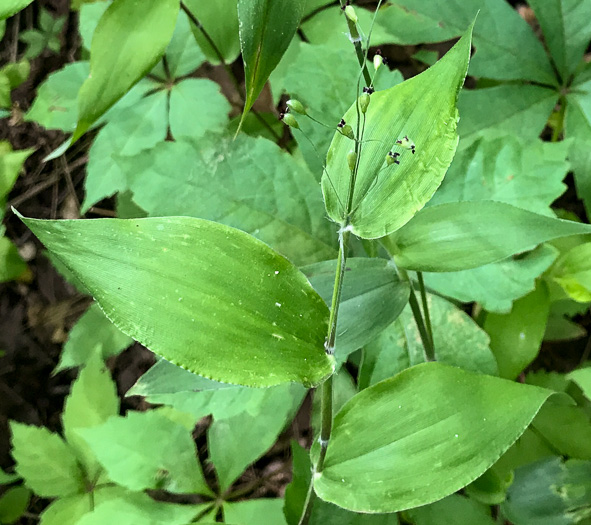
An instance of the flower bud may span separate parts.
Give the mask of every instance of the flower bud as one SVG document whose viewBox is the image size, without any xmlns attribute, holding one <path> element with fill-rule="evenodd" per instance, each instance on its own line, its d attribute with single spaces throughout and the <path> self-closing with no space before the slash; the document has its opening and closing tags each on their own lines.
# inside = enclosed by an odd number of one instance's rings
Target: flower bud
<svg viewBox="0 0 591 525">
<path fill-rule="evenodd" d="M 386 156 L 386 162 L 387 166 L 391 166 L 393 164 L 400 164 L 400 161 L 396 159 L 400 156 L 400 154 L 396 152 L 394 153 L 390 151 Z"/>
<path fill-rule="evenodd" d="M 289 113 L 285 113 L 282 118 L 283 122 L 290 127 L 298 129 L 300 128 L 299 125 L 297 121 L 293 115 Z"/>
<path fill-rule="evenodd" d="M 353 6 L 351 5 L 347 5 L 344 10 L 345 14 L 349 20 L 356 24 L 358 20 L 358 18 L 355 11 Z"/>
<path fill-rule="evenodd" d="M 380 54 L 376 54 L 373 59 L 374 69 L 377 71 L 379 68 L 383 63 L 383 58 Z"/>
<path fill-rule="evenodd" d="M 405 149 L 410 150 L 414 155 L 416 147 L 413 141 L 408 138 L 408 136 L 404 136 L 404 138 L 396 141 L 396 144 Z"/>
<path fill-rule="evenodd" d="M 307 113 L 305 108 L 301 102 L 295 99 L 291 99 L 286 102 L 287 107 L 292 111 L 303 115 L 306 115 Z"/>
<path fill-rule="evenodd" d="M 365 114 L 369 105 L 370 101 L 370 94 L 366 92 L 364 92 L 359 98 L 359 106 L 362 113 Z"/>
<path fill-rule="evenodd" d="M 347 137 L 352 140 L 356 139 L 355 138 L 354 133 L 352 127 L 348 124 L 343 125 L 345 126 L 339 127 L 339 132 L 340 130 L 341 134 Z"/>
<path fill-rule="evenodd" d="M 357 161 L 357 153 L 354 151 L 350 151 L 347 156 L 347 161 L 350 171 L 354 172 L 355 170 L 356 165 Z"/>
</svg>

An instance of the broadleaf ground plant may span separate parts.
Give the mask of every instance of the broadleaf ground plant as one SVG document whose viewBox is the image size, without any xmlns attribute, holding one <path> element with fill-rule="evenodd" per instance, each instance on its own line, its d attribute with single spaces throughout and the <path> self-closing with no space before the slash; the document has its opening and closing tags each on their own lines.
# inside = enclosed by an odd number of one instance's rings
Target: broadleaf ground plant
<svg viewBox="0 0 591 525">
<path fill-rule="evenodd" d="M 52 500 L 39 517 L 43 525 L 228 523 L 238 525 L 513 523 L 517 525 L 591 523 L 591 447 L 589 342 L 576 363 L 560 373 L 544 371 L 537 361 L 544 343 L 582 339 L 591 299 L 591 227 L 583 216 L 591 201 L 591 102 L 589 56 L 591 0 L 532 1 L 519 12 L 504 0 L 333 2 L 322 0 L 74 1 L 83 58 L 51 74 L 38 88 L 36 99 L 19 120 L 64 133 L 61 146 L 43 153 L 45 163 L 58 162 L 78 148 L 88 148 L 84 201 L 75 211 L 95 217 L 101 201 L 115 208 L 108 219 L 29 217 L 16 201 L 12 211 L 47 249 L 50 260 L 69 283 L 95 301 L 70 332 L 55 371 L 81 367 L 63 408 L 61 433 L 15 421 L 10 424 L 15 474 L 1 472 L 0 523 L 12 523 L 25 513 L 31 494 Z M 265 476 L 243 483 L 245 469 L 263 457 L 299 413 L 310 433 L 291 443 L 291 482 L 276 498 L 260 497 Z M 136 340 L 158 357 L 125 395 L 145 397 L 144 410 L 124 410 L 105 362 Z M 0 150 L 1 209 L 31 150 L 14 151 L 8 144 Z M 7 242 L 0 273 L 4 280 L 32 278 L 12 243 Z M 0 87 L 10 108 L 11 91 L 28 76 L 28 62 L 15 59 Z M 386 60 L 393 45 L 413 52 L 414 75 L 391 70 Z M 569 171 L 580 202 L 579 215 L 554 204 L 565 190 Z M 48 41 L 24 52 L 28 58 L 57 48 L 54 32 Z M 15 17 L 31 2 L 9 1 L 0 14 Z"/>
</svg>

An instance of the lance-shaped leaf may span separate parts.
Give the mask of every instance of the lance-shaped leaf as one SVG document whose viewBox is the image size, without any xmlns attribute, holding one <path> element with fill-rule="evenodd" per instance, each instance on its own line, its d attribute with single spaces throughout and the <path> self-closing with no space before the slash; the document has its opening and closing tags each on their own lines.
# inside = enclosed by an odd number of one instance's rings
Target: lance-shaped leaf
<svg viewBox="0 0 591 525">
<path fill-rule="evenodd" d="M 109 7 L 101 18 L 92 39 L 90 58 L 90 75 L 81 88 L 78 96 L 79 104 L 78 123 L 72 137 L 72 142 L 76 140 L 103 114 L 152 68 L 164 53 L 173 34 L 179 9 L 179 0 L 161 0 L 157 2 L 139 2 L 135 0 L 117 0 Z"/>
<path fill-rule="evenodd" d="M 58 221 L 22 219 L 55 256 L 59 258 L 91 292 L 109 319 L 121 330 L 166 359 L 195 373 L 220 381 L 256 387 L 268 386 L 292 381 L 310 385 L 317 384 L 332 372 L 332 363 L 323 348 L 327 328 L 328 308 L 301 272 L 287 260 L 248 234 L 214 222 L 186 217 L 168 217 L 131 220 L 113 219 Z"/>
<path fill-rule="evenodd" d="M 393 265 L 384 259 L 352 258 L 347 260 L 339 310 L 335 351 L 335 356 L 338 362 L 344 362 L 349 354 L 369 342 L 393 322 L 400 314 L 408 302 L 410 288 L 407 282 L 400 280 Z M 319 262 L 302 268 L 303 273 L 307 276 L 314 287 L 327 303 L 330 304 L 333 292 L 336 266 L 336 260 Z"/>
<path fill-rule="evenodd" d="M 349 166 L 350 152 L 356 148 L 354 141 L 337 131 L 327 154 L 327 168 L 321 182 L 327 211 L 331 219 L 340 224 L 348 224 L 355 235 L 365 238 L 378 238 L 393 232 L 405 224 L 431 197 L 440 184 L 456 150 L 458 139 L 456 130 L 458 118 L 456 101 L 466 73 L 470 52 L 471 28 L 445 57 L 425 72 L 387 90 L 372 94 L 366 115 L 359 113 L 358 102 L 354 103 L 344 116 L 344 120 L 351 126 L 360 141 L 355 178 Z M 388 152 L 401 155 L 392 163 L 387 161 Z M 353 184 L 353 195 L 349 198 L 350 188 Z M 396 141 L 403 141 L 402 147 Z"/>
<path fill-rule="evenodd" d="M 570 235 L 591 233 L 591 225 L 553 218 L 537 214 L 499 202 L 491 201 L 470 202 L 466 201 L 428 207 L 420 212 L 405 226 L 385 241 L 397 264 L 407 269 L 431 272 L 448 272 L 474 268 L 504 259 L 514 254 L 526 251 L 543 242 Z"/>
<path fill-rule="evenodd" d="M 351 399 L 336 416 L 323 470 L 316 477 L 314 487 L 320 498 L 357 512 L 394 512 L 427 504 L 451 494 L 474 480 L 489 468 L 519 437 L 552 391 L 474 373 L 432 362 L 416 366 L 363 391 Z"/>
<path fill-rule="evenodd" d="M 296 31 L 303 13 L 305 1 L 300 0 L 238 0 L 238 14 L 240 34 L 240 42 L 244 64 L 246 88 L 246 99 L 242 117 L 241 124 L 250 109 L 267 81 L 270 74 L 275 68 L 289 45 Z"/>
</svg>

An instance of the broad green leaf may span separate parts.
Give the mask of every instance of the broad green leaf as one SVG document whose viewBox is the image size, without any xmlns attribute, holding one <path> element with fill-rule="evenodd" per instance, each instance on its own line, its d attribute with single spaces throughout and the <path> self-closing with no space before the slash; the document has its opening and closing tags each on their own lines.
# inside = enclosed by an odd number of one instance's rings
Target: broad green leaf
<svg viewBox="0 0 591 525">
<path fill-rule="evenodd" d="M 163 54 L 172 36 L 175 27 L 179 6 L 178 0 L 163 0 L 147 4 L 139 3 L 134 0 L 115 0 L 103 14 L 94 33 L 91 48 L 90 75 L 81 88 L 78 96 L 79 102 L 78 122 L 72 138 L 72 142 L 78 139 L 101 116 L 153 67 Z M 134 30 L 120 30 L 131 22 Z"/>
<path fill-rule="evenodd" d="M 292 482 L 286 487 L 284 512 L 288 525 L 298 525 L 307 491 L 312 478 L 310 457 L 309 453 L 295 441 L 292 441 L 292 451 L 293 473 Z M 313 504 L 309 525 L 399 525 L 398 515 L 394 513 L 388 514 L 367 514 L 353 513 L 317 498 Z"/>
<path fill-rule="evenodd" d="M 351 258 L 347 260 L 339 310 L 335 351 L 337 362 L 344 362 L 350 353 L 362 347 L 393 322 L 407 304 L 410 290 L 408 283 L 400 280 L 394 267 L 387 261 L 383 259 Z M 306 275 L 314 288 L 329 306 L 331 302 L 335 278 L 336 260 L 319 263 L 302 268 L 302 272 Z"/>
<path fill-rule="evenodd" d="M 516 470 L 514 482 L 509 490 L 507 500 L 502 507 L 503 514 L 514 523 L 522 524 L 566 525 L 579 523 L 586 524 L 591 516 L 591 462 L 575 460 L 564 461 L 560 458 L 552 457 L 520 468 Z"/>
<path fill-rule="evenodd" d="M 418 271 L 437 272 L 446 272 L 468 269 L 499 261 L 511 255 L 532 249 L 538 244 L 563 237 L 591 232 L 591 225 L 558 219 L 537 214 L 499 202 L 491 201 L 470 202 L 466 201 L 429 207 L 421 211 L 406 225 L 388 239 L 389 247 L 397 264 L 404 268 Z"/>
<path fill-rule="evenodd" d="M 579 302 L 587 302 L 591 301 L 591 243 L 586 243 L 576 246 L 560 257 L 550 272 L 549 277 L 559 284 L 570 298 Z"/>
<path fill-rule="evenodd" d="M 90 71 L 88 62 L 75 62 L 53 73 L 38 87 L 37 94 L 31 107 L 24 117 L 26 121 L 34 121 L 48 129 L 60 129 L 64 131 L 71 131 L 75 129 L 78 117 L 77 96 L 79 90 Z M 91 5 L 106 5 L 106 1 Z"/>
<path fill-rule="evenodd" d="M 335 258 L 337 238 L 333 226 L 324 217 L 322 200 L 318 185 L 311 173 L 276 145 L 264 139 L 240 136 L 233 142 L 230 137 L 214 137 L 209 141 L 201 140 L 198 146 L 184 142 L 165 142 L 134 158 L 118 159 L 118 164 L 123 170 L 136 203 L 153 216 L 186 215 L 217 221 L 250 233 L 299 265 Z M 174 174 L 169 168 L 175 164 Z"/>
<path fill-rule="evenodd" d="M 332 372 L 333 363 L 323 350 L 329 310 L 301 273 L 287 260 L 256 239 L 238 230 L 212 222 L 186 217 L 128 219 L 111 219 L 62 221 L 23 220 L 54 254 L 63 261 L 94 295 L 102 309 L 118 328 L 171 362 L 210 378 L 250 386 L 269 386 L 292 381 L 311 385 L 319 383 Z"/>
<path fill-rule="evenodd" d="M 448 301 L 435 295 L 428 294 L 428 301 L 437 361 L 471 371 L 492 375 L 498 375 L 497 364 L 489 346 L 489 337 L 468 315 Z M 398 319 L 371 342 L 365 346 L 362 364 L 359 374 L 359 385 L 362 389 L 388 378 L 410 367 L 425 361 L 424 350 L 415 320 L 409 307 L 406 307 Z"/>
<path fill-rule="evenodd" d="M 120 165 L 119 157 L 136 155 L 142 151 L 150 149 L 166 138 L 168 126 L 168 98 L 166 93 L 162 91 L 142 99 L 137 103 L 116 114 L 111 121 L 99 132 L 90 149 L 85 182 L 86 195 L 81 207 L 81 212 L 85 213 L 96 202 L 117 192 L 126 190 L 128 186 L 125 174 Z"/>
<path fill-rule="evenodd" d="M 586 368 L 582 368 L 574 371 L 568 374 L 568 378 L 577 384 L 581 389 L 586 397 L 591 401 L 591 367 Z"/>
<path fill-rule="evenodd" d="M 232 386 L 224 383 L 219 383 L 192 373 L 161 358 L 157 363 L 150 368 L 145 374 L 143 374 L 126 394 L 126 396 L 139 395 L 144 396 L 182 392 L 191 392 L 207 390 L 216 390 L 222 388 L 232 388 Z"/>
<path fill-rule="evenodd" d="M 41 515 L 40 525 L 76 525 L 82 517 L 93 510 L 95 506 L 112 499 L 121 497 L 127 492 L 122 487 L 116 486 L 107 486 L 96 489 L 89 493 L 77 494 L 61 498 L 54 501 L 45 509 Z"/>
<path fill-rule="evenodd" d="M 354 192 L 349 199 L 349 190 L 353 174 L 348 166 L 347 156 L 354 147 L 353 141 L 339 132 L 335 134 L 327 155 L 327 167 L 322 179 L 322 186 L 327 212 L 332 220 L 349 228 L 354 234 L 363 238 L 378 238 L 397 230 L 411 219 L 413 215 L 425 205 L 440 184 L 453 157 L 457 144 L 456 126 L 458 118 L 456 106 L 457 95 L 463 83 L 469 59 L 471 28 L 443 59 L 423 73 L 385 91 L 373 93 L 366 115 L 361 119 L 365 132 L 361 138 L 363 145 L 358 161 Z M 397 149 L 396 141 L 407 135 L 416 145 L 416 154 L 401 149 L 400 165 L 386 163 L 387 153 Z M 356 131 L 362 124 L 357 122 L 358 109 L 356 101 L 343 117 Z M 437 90 L 431 89 L 435 82 L 438 86 Z"/>
<path fill-rule="evenodd" d="M 219 85 L 208 79 L 200 79 L 190 78 L 177 83 L 171 88 L 169 105 L 170 117 L 170 130 L 174 138 L 178 140 L 183 137 L 198 139 L 209 133 L 222 132 L 228 122 L 228 114 L 231 108 L 226 98 L 221 94 Z"/>
<path fill-rule="evenodd" d="M 327 125 L 328 129 L 306 118 L 297 118 L 302 132 L 293 129 L 293 135 L 306 162 L 319 181 L 322 174 L 326 154 L 338 123 L 357 95 L 356 80 L 359 75 L 359 64 L 350 48 L 344 53 L 342 48 L 329 45 L 313 45 L 294 41 L 270 78 L 274 101 L 278 102 L 283 92 L 303 102 L 310 115 Z M 375 78 L 375 90 L 384 90 L 403 81 L 400 71 L 390 71 L 386 68 L 380 68 Z"/>
<path fill-rule="evenodd" d="M 283 512 L 283 499 L 275 498 L 277 499 L 253 499 L 234 503 L 230 502 L 224 502 L 223 509 L 225 523 L 234 523 L 244 525 L 287 525 Z"/>
<path fill-rule="evenodd" d="M 541 134 L 553 109 L 558 101 L 558 93 L 554 90 L 541 86 L 525 84 L 502 84 L 497 86 L 472 90 L 463 90 L 460 94 L 458 101 L 458 107 L 461 117 L 458 127 L 458 132 L 462 140 L 461 147 L 490 130 L 512 134 L 527 140 L 534 140 Z"/>
<path fill-rule="evenodd" d="M 506 259 L 497 263 L 493 263 L 468 270 L 453 272 L 425 273 L 424 277 L 426 285 L 438 293 L 464 303 L 479 302 L 487 312 L 510 313 L 513 301 L 526 295 L 535 289 L 535 280 L 545 272 L 552 264 L 558 255 L 558 251 L 548 245 L 542 245 L 523 256 Z M 496 286 L 488 286 L 492 281 Z"/>
<path fill-rule="evenodd" d="M 570 398 L 562 396 L 551 399 L 542 408 L 532 423 L 532 427 L 536 432 L 552 450 L 554 454 L 559 454 L 573 458 L 591 460 L 591 420 L 585 398 L 580 399 L 584 403 L 580 406 L 575 404 Z M 563 392 L 575 395 L 571 390 L 572 386 L 567 376 L 553 372 L 549 373 L 539 371 L 526 375 L 526 382 L 533 385 L 551 389 L 557 392 Z"/>
<path fill-rule="evenodd" d="M 280 399 L 291 406 L 293 397 L 292 388 L 298 389 L 298 385 L 283 384 L 264 389 L 256 388 L 230 386 L 226 388 L 196 392 L 182 391 L 165 394 L 151 394 L 146 397 L 147 401 L 153 404 L 165 404 L 173 407 L 178 411 L 191 414 L 196 420 L 211 414 L 215 420 L 219 421 L 247 414 L 254 417 L 267 411 L 267 405 L 273 405 L 275 399 Z"/>
<path fill-rule="evenodd" d="M 103 360 L 116 355 L 131 345 L 133 341 L 130 337 L 124 334 L 112 323 L 105 316 L 97 304 L 92 304 L 88 310 L 79 319 L 70 332 L 61 354 L 59 363 L 56 367 L 56 372 L 69 368 L 86 364 L 90 359 L 95 349 L 99 344 Z"/>
<path fill-rule="evenodd" d="M 246 97 L 242 120 L 249 111 L 265 85 L 271 73 L 275 68 L 288 47 L 299 25 L 304 9 L 304 0 L 238 0 L 238 11 L 240 42 L 245 73 Z"/>
<path fill-rule="evenodd" d="M 115 523 L 135 525 L 185 525 L 189 523 L 207 507 L 207 505 L 182 505 L 152 500 L 147 494 L 129 494 L 124 497 L 111 499 L 96 506 L 93 512 L 86 514 L 78 521 L 76 525 L 104 525 L 108 523 Z"/>
<path fill-rule="evenodd" d="M 569 164 L 566 160 L 570 144 L 566 142 L 555 143 L 543 142 L 539 140 L 525 142 L 513 136 L 502 136 L 488 139 L 480 139 L 457 153 L 449 169 L 441 186 L 429 202 L 428 206 L 449 202 L 491 200 L 505 203 L 540 214 L 554 216 L 550 206 L 567 188 L 562 181 L 569 170 Z"/>
<path fill-rule="evenodd" d="M 529 26 L 507 2 L 496 0 L 449 0 L 444 2 L 417 0 L 394 0 L 391 7 L 384 10 L 378 18 L 380 25 L 389 29 L 396 44 L 412 44 L 442 41 L 460 35 L 478 14 L 474 30 L 474 45 L 476 50 L 468 72 L 473 76 L 506 80 L 531 80 L 547 84 L 556 84 L 553 69 L 541 43 Z"/>
<path fill-rule="evenodd" d="M 408 512 L 408 516 L 414 525 L 457 525 L 459 519 L 463 523 L 474 525 L 494 525 L 495 522 L 491 516 L 489 508 L 471 499 L 458 495 L 451 495 L 437 502 L 421 507 L 412 510 Z"/>
<path fill-rule="evenodd" d="M 515 383 L 485 375 L 475 374 L 437 363 L 425 363 L 406 370 L 359 393 L 336 416 L 323 470 L 314 479 L 314 488 L 321 498 L 357 512 L 393 512 L 431 503 L 456 491 L 474 480 L 492 465 L 504 451 L 508 449 L 523 432 L 551 392 L 544 389 Z M 367 423 L 377 421 L 381 424 L 373 426 Z"/>
<path fill-rule="evenodd" d="M 587 0 L 532 0 L 528 3 L 534 10 L 537 20 L 541 26 L 544 33 L 544 40 L 550 51 L 554 62 L 562 79 L 562 84 L 566 83 L 581 61 L 586 48 L 591 38 L 591 27 L 587 22 L 591 17 L 591 3 Z"/>
<path fill-rule="evenodd" d="M 34 0 L 4 0 L 2 5 L 0 8 L 0 20 L 3 20 L 9 18 L 29 5 Z"/>
<path fill-rule="evenodd" d="M 20 486 L 10 488 L 0 496 L 0 523 L 5 524 L 15 523 L 27 509 L 29 504 L 31 493 L 27 488 Z"/>
<path fill-rule="evenodd" d="M 93 35 L 100 19 L 104 13 L 111 4 L 111 2 L 102 0 L 104 1 L 85 2 L 79 9 L 79 31 L 82 41 L 82 45 L 86 50 L 90 50 Z"/>
<path fill-rule="evenodd" d="M 556 453 L 574 458 L 591 460 L 591 421 L 584 408 L 567 404 L 561 400 L 550 400 L 541 410 L 533 422 L 533 427 L 537 432 L 552 449 Z"/>
<path fill-rule="evenodd" d="M 267 394 L 261 404 L 258 411 L 254 414 L 245 411 L 230 418 L 224 418 L 213 422 L 208 431 L 208 447 L 210 459 L 214 466 L 222 492 L 228 489 L 235 480 L 243 473 L 247 466 L 255 461 L 265 453 L 276 441 L 278 436 L 294 417 L 306 393 L 305 389 L 299 385 L 290 385 L 290 388 L 274 389 L 265 389 Z"/>
<path fill-rule="evenodd" d="M 140 491 L 146 489 L 162 489 L 177 493 L 196 493 L 210 495 L 211 491 L 204 479 L 201 467 L 197 460 L 195 446 L 189 430 L 183 425 L 174 422 L 158 412 L 128 412 L 126 417 L 113 416 L 100 425 L 89 428 L 81 428 L 76 431 L 86 442 L 99 462 L 113 481 L 133 491 Z"/>
<path fill-rule="evenodd" d="M 554 456 L 555 452 L 552 448 L 536 430 L 528 428 L 505 454 L 502 455 L 492 468 L 508 476 L 512 476 L 515 469 L 523 465 L 526 465 L 544 458 Z"/>
<path fill-rule="evenodd" d="M 62 418 L 66 440 L 76 453 L 80 462 L 84 466 L 87 479 L 95 480 L 102 469 L 85 441 L 78 434 L 77 430 L 83 428 L 91 428 L 103 423 L 111 416 L 119 414 L 119 401 L 116 386 L 112 380 L 99 352 L 94 352 L 72 386 L 70 394 L 66 400 Z"/>
<path fill-rule="evenodd" d="M 484 328 L 491 338 L 490 345 L 498 363 L 500 376 L 507 379 L 515 379 L 537 356 L 542 342 L 549 313 L 550 300 L 547 288 L 542 280 L 534 291 L 514 303 L 511 312 L 507 314 L 487 314 L 484 324 Z"/>
<path fill-rule="evenodd" d="M 38 88 L 37 95 L 31 107 L 24 117 L 25 121 L 34 121 L 48 129 L 60 129 L 66 132 L 71 132 L 75 129 L 78 116 L 78 105 L 77 96 L 80 88 L 88 76 L 90 69 L 89 62 L 82 61 L 66 65 L 65 67 L 51 74 Z M 146 92 L 155 89 L 159 85 L 150 80 L 143 79 L 98 120 L 95 125 L 108 121 L 115 115 L 126 108 L 139 102 Z M 102 1 L 98 4 L 107 4 Z"/>
<path fill-rule="evenodd" d="M 210 63 L 216 65 L 221 63 L 220 57 L 212 47 L 209 39 L 204 36 L 204 32 L 209 36 L 227 64 L 233 63 L 240 54 L 239 25 L 237 7 L 237 0 L 217 0 L 213 2 L 205 2 L 201 0 L 185 0 L 184 3 L 199 22 L 204 31 L 200 28 L 191 23 L 191 28 L 197 42 Z"/>
<path fill-rule="evenodd" d="M 44 497 L 59 497 L 82 492 L 84 491 L 83 473 L 75 455 L 72 450 L 59 435 L 50 432 L 45 428 L 24 425 L 13 421 L 10 425 L 12 433 L 12 454 L 17 463 L 16 470 L 24 479 L 27 486 L 31 488 L 37 495 Z"/>
</svg>

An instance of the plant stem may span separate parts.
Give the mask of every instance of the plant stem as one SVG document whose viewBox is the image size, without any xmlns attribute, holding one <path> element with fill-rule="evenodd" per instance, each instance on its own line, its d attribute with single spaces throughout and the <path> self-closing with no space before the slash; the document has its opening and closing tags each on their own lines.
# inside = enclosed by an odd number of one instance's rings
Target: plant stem
<svg viewBox="0 0 591 525">
<path fill-rule="evenodd" d="M 371 76 L 367 67 L 365 56 L 361 44 L 361 39 L 355 23 L 347 17 L 345 17 L 347 22 L 351 40 L 354 44 L 355 50 L 360 66 L 362 69 L 366 86 L 372 86 L 372 81 Z M 345 0 L 340 0 L 341 7 L 344 8 L 346 4 Z"/>
<path fill-rule="evenodd" d="M 564 127 L 564 122 L 567 102 L 565 98 L 561 96 L 560 101 L 560 109 L 558 115 L 558 121 L 552 132 L 551 142 L 557 142 L 559 139 Z"/>
<path fill-rule="evenodd" d="M 433 348 L 424 322 L 419 304 L 415 294 L 412 282 L 409 282 L 410 286 L 410 291 L 409 302 L 421 339 L 424 348 L 426 361 L 435 361 L 434 349 Z"/>
<path fill-rule="evenodd" d="M 333 376 L 331 375 L 321 386 L 321 411 L 320 450 L 317 462 L 312 471 L 312 476 L 301 515 L 298 525 L 307 525 L 311 514 L 313 503 L 316 497 L 313 487 L 315 475 L 322 471 L 332 429 L 333 415 Z M 347 252 L 350 232 L 341 230 L 339 234 L 339 251 L 329 319 L 328 333 L 325 344 L 325 349 L 329 355 L 333 355 L 336 340 L 338 313 L 346 265 Z"/>
<path fill-rule="evenodd" d="M 397 271 L 401 279 L 403 279 L 407 281 L 410 287 L 409 303 L 423 344 L 426 361 L 435 361 L 435 354 L 434 347 L 425 323 L 415 292 L 413 284 L 406 270 L 397 267 Z M 394 249 L 387 237 L 386 237 L 381 240 L 382 245 L 388 253 L 393 261 L 393 253 Z"/>
<path fill-rule="evenodd" d="M 434 342 L 432 326 L 426 292 L 423 276 L 422 272 L 416 271 L 417 275 L 421 297 L 423 309 L 423 313 L 426 327 L 433 351 L 435 347 Z"/>
<path fill-rule="evenodd" d="M 224 57 L 219 48 L 194 14 L 190 10 L 182 0 L 179 5 L 194 25 L 199 29 L 211 47 L 220 62 L 224 68 L 234 87 L 243 105 L 245 102 L 245 95 L 236 77 L 232 71 L 230 65 L 226 62 Z M 252 112 L 259 121 L 273 136 L 278 143 L 282 139 L 267 121 L 257 112 L 251 109 Z"/>
</svg>

